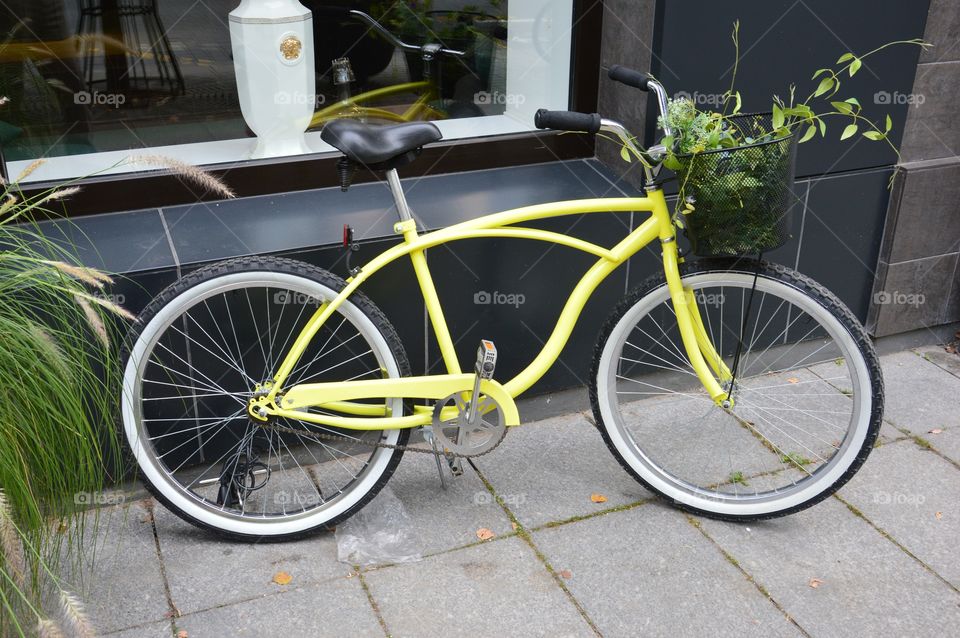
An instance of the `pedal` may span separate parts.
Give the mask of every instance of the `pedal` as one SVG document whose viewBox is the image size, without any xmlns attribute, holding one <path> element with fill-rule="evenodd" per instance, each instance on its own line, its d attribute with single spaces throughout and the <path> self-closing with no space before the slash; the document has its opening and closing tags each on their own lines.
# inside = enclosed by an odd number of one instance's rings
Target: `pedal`
<svg viewBox="0 0 960 638">
<path fill-rule="evenodd" d="M 447 456 L 447 461 L 449 468 L 451 472 L 454 477 L 461 476 L 463 473 L 462 458 L 458 457 L 451 456 Z"/>
<path fill-rule="evenodd" d="M 495 345 L 492 341 L 486 340 L 481 340 L 481 344 L 478 350 L 477 359 L 475 370 L 478 375 L 487 380 L 492 379 L 495 370 L 497 359 L 497 350 Z"/>
</svg>

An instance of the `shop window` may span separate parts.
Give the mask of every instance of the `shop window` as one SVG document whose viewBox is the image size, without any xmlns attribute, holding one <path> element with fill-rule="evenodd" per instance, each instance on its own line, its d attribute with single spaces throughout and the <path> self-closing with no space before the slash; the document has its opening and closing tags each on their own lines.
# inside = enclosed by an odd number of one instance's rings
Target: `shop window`
<svg viewBox="0 0 960 638">
<path fill-rule="evenodd" d="M 7 174 L 13 178 L 38 157 L 48 161 L 27 179 L 31 182 L 146 169 L 122 162 L 133 152 L 165 155 L 204 166 L 250 159 L 256 141 L 241 112 L 228 17 L 238 0 L 7 0 L 0 4 L 0 96 L 8 98 L 0 108 L 0 150 Z M 332 117 L 355 117 L 371 122 L 435 120 L 448 140 L 530 131 L 535 109 L 568 107 L 573 0 L 429 0 L 345 2 L 300 0 L 312 13 L 312 50 L 304 52 L 314 64 L 315 94 L 302 98 L 313 102 L 314 115 L 304 136 L 303 153 L 333 152 L 319 138 L 319 128 Z M 359 10 L 373 17 L 398 40 L 420 47 L 432 44 L 462 52 L 464 56 L 442 55 L 428 62 L 421 50 L 402 50 L 360 18 L 331 13 L 330 6 Z"/>
</svg>

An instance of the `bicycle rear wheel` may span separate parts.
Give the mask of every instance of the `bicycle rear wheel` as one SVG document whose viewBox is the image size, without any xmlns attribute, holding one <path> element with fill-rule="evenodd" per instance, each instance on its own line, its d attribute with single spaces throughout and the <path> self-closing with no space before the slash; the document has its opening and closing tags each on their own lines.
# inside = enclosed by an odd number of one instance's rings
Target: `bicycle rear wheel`
<svg viewBox="0 0 960 638">
<path fill-rule="evenodd" d="M 319 306 L 335 297 L 345 282 L 325 270 L 292 260 L 254 256 L 220 263 L 190 274 L 161 293 L 143 312 L 124 369 L 122 416 L 126 437 L 147 488 L 169 509 L 188 522 L 239 540 L 285 540 L 299 537 L 342 521 L 369 501 L 387 481 L 402 456 L 400 450 L 373 447 L 372 443 L 406 444 L 408 430 L 357 431 L 333 428 L 290 418 L 276 420 L 277 429 L 264 428 L 248 418 L 245 410 L 256 385 L 271 378 L 290 346 Z M 409 376 L 409 363 L 395 330 L 369 299 L 356 293 L 337 310 L 316 335 L 287 380 L 288 386 L 301 382 L 341 381 Z M 386 398 L 369 402 L 383 407 L 386 414 L 403 415 L 403 400 Z M 316 434 L 337 435 L 338 440 L 317 440 Z"/>
<path fill-rule="evenodd" d="M 839 299 L 810 279 L 784 267 L 761 262 L 712 260 L 684 267 L 683 285 L 693 290 L 707 333 L 730 370 L 737 359 L 735 383 L 725 385 L 735 405 L 727 410 L 711 401 L 692 369 L 679 334 L 675 314 L 663 275 L 657 274 L 623 299 L 600 334 L 591 376 L 591 400 L 596 421 L 608 445 L 623 467 L 645 486 L 684 509 L 716 518 L 748 520 L 779 516 L 803 509 L 830 495 L 848 480 L 865 460 L 877 436 L 882 416 L 883 386 L 877 357 L 864 330 Z"/>
</svg>

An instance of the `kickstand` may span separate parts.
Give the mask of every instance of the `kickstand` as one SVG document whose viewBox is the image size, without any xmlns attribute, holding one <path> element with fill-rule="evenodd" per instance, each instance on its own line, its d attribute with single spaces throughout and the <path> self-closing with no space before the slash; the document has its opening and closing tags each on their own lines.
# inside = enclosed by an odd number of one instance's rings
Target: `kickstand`
<svg viewBox="0 0 960 638">
<path fill-rule="evenodd" d="M 427 428 L 423 428 L 424 439 L 428 439 L 431 445 L 433 453 L 436 463 L 442 489 L 446 490 L 447 486 L 444 477 L 443 465 L 441 462 L 441 454 L 437 447 L 436 439 L 431 429 Z"/>
</svg>

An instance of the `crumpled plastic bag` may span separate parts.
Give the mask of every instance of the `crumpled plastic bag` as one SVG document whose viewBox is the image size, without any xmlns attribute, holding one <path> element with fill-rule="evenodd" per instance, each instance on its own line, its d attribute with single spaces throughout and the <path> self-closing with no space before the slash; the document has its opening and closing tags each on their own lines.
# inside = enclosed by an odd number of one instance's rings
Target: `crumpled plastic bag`
<svg viewBox="0 0 960 638">
<path fill-rule="evenodd" d="M 374 499 L 346 521 L 338 525 L 335 532 L 338 560 L 345 563 L 362 566 L 415 562 L 422 559 L 419 543 L 419 539 L 413 524 L 402 503 L 389 488 L 385 488 Z"/>
</svg>

